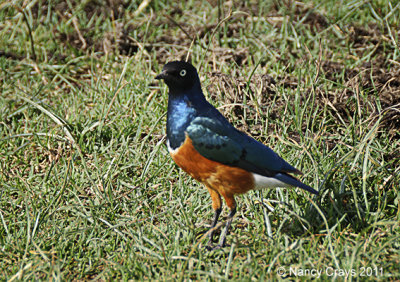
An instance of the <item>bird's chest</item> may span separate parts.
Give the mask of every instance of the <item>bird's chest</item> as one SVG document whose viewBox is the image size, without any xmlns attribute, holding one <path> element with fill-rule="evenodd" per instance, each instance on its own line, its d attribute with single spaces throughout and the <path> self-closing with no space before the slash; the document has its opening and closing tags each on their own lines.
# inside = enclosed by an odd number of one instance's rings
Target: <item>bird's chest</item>
<svg viewBox="0 0 400 282">
<path fill-rule="evenodd" d="M 192 120 L 196 117 L 197 111 L 193 108 L 191 103 L 188 98 L 182 97 L 184 98 L 169 101 L 168 105 L 167 126 L 167 137 L 170 147 L 174 149 L 182 145 L 185 140 L 185 131 L 188 126 Z"/>
<path fill-rule="evenodd" d="M 211 160 L 207 159 L 198 153 L 194 147 L 190 138 L 186 134 L 185 136 L 184 142 L 178 147 L 174 149 L 170 146 L 170 142 L 168 139 L 168 149 L 172 158 L 176 164 L 198 181 L 205 182 L 216 170 L 217 163 Z"/>
</svg>

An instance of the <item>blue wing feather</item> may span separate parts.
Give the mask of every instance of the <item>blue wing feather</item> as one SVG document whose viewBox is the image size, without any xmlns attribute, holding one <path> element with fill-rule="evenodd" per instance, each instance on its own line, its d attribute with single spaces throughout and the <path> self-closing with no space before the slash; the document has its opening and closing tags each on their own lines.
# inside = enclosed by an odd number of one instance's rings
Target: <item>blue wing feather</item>
<svg viewBox="0 0 400 282">
<path fill-rule="evenodd" d="M 212 124 L 208 124 L 209 126 L 202 124 L 203 120 L 198 118 L 196 118 L 188 127 L 186 130 L 195 148 L 200 154 L 209 159 L 220 162 L 226 164 L 234 164 L 239 160 L 243 150 L 242 146 L 222 133 L 212 128 Z"/>
<path fill-rule="evenodd" d="M 219 120 L 206 117 L 196 117 L 185 130 L 191 139 L 196 150 L 205 157 L 224 164 L 236 166 L 266 176 L 272 176 L 279 172 L 300 172 L 286 162 L 268 147 L 239 131 L 227 122 L 223 123 Z"/>
</svg>

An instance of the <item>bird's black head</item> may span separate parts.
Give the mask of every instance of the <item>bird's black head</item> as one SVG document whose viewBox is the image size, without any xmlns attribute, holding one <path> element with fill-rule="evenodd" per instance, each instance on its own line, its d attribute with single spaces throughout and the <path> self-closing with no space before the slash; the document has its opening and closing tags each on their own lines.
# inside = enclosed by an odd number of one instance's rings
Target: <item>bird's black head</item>
<svg viewBox="0 0 400 282">
<path fill-rule="evenodd" d="M 197 84 L 200 88 L 200 84 L 196 68 L 191 64 L 187 62 L 181 61 L 174 61 L 166 64 L 163 68 L 162 73 L 154 77 L 157 79 L 163 79 L 169 88 L 171 94 L 178 94 L 184 91 L 186 91 L 191 89 Z"/>
</svg>

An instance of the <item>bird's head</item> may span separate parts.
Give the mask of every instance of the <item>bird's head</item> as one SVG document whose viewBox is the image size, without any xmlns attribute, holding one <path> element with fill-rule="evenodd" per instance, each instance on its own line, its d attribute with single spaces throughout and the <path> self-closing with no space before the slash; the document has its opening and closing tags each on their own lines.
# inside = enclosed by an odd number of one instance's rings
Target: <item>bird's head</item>
<svg viewBox="0 0 400 282">
<path fill-rule="evenodd" d="M 166 64 L 163 68 L 161 73 L 154 78 L 157 79 L 163 79 L 169 88 L 171 94 L 176 94 L 183 93 L 191 89 L 195 86 L 200 86 L 200 84 L 196 68 L 191 64 L 187 62 L 181 61 L 174 61 Z"/>
</svg>

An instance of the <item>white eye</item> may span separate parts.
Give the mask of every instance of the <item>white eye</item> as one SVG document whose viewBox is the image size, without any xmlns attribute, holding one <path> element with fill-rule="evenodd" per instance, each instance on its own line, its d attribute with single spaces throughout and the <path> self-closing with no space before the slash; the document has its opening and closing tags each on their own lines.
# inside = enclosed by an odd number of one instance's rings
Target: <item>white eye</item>
<svg viewBox="0 0 400 282">
<path fill-rule="evenodd" d="M 183 68 L 180 72 L 180 76 L 182 76 L 182 77 L 186 75 L 186 70 L 184 69 Z"/>
</svg>

